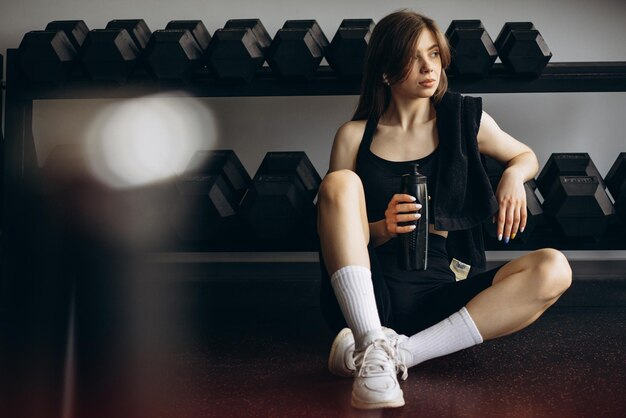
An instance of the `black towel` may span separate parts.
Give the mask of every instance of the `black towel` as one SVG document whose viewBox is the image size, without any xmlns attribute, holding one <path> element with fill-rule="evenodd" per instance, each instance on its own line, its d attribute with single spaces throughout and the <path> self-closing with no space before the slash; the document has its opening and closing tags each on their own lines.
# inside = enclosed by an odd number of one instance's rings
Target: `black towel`
<svg viewBox="0 0 626 418">
<path fill-rule="evenodd" d="M 451 92 L 447 92 L 435 106 L 437 114 L 437 126 L 439 137 L 439 166 L 437 176 L 437 187 L 440 192 L 434 197 L 434 208 L 433 221 L 437 229 L 450 231 L 447 242 L 447 248 L 450 259 L 454 258 L 472 266 L 470 276 L 484 270 L 486 263 L 481 223 L 495 214 L 498 209 L 498 204 L 482 163 L 477 142 L 477 135 L 482 114 L 482 99 Z"/>
</svg>

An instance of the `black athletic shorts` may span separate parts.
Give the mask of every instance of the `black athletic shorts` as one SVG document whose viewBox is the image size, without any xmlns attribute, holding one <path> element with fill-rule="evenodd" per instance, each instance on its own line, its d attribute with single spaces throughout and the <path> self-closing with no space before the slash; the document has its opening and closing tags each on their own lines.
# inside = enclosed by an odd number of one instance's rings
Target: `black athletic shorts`
<svg viewBox="0 0 626 418">
<path fill-rule="evenodd" d="M 427 269 L 422 271 L 402 271 L 397 266 L 396 252 L 378 252 L 368 247 L 372 274 L 372 278 L 378 311 L 383 326 L 390 327 L 400 334 L 411 335 L 439 322 L 462 308 L 475 296 L 491 285 L 495 275 L 501 266 L 472 276 L 464 280 L 456 281 L 455 276 L 451 269 L 446 250 L 446 238 L 436 234 L 430 234 Z M 335 297 L 330 281 L 330 277 L 324 266 L 322 258 L 321 310 L 330 327 L 336 332 L 347 326 Z"/>
</svg>

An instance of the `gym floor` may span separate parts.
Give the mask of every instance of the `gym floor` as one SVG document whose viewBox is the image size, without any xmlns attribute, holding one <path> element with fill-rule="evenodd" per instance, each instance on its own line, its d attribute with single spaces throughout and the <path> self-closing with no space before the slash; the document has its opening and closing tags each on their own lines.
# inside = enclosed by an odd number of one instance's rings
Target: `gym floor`
<svg viewBox="0 0 626 418">
<path fill-rule="evenodd" d="M 36 395 L 42 384 L 32 386 L 16 398 L 24 417 L 104 417 L 339 417 L 362 416 L 479 417 L 626 417 L 626 274 L 626 262 L 606 263 L 573 263 L 574 284 L 567 294 L 536 323 L 516 334 L 421 364 L 409 371 L 409 378 L 403 385 L 406 407 L 382 411 L 358 411 L 350 407 L 351 379 L 339 379 L 327 373 L 326 362 L 333 336 L 322 320 L 317 305 L 316 263 L 286 264 L 225 263 L 178 269 L 178 281 L 159 280 L 169 275 L 168 269 L 158 265 L 159 274 L 143 276 L 130 288 L 114 287 L 109 280 L 83 290 L 77 286 L 72 334 L 74 342 L 69 357 L 65 350 L 56 376 L 62 381 L 54 386 L 54 373 L 33 373 L 39 383 L 47 377 L 53 390 L 39 403 Z M 129 290 L 117 307 L 103 303 L 104 295 L 120 294 L 120 290 Z M 62 411 L 60 415 L 48 414 L 54 407 Z M 20 361 L 29 362 L 29 356 L 18 355 Z M 198 277 L 200 271 L 213 279 Z"/>
<path fill-rule="evenodd" d="M 399 410 L 361 412 L 350 408 L 351 379 L 334 378 L 326 370 L 326 359 L 332 338 L 314 311 L 293 312 L 287 318 L 282 314 L 258 316 L 251 312 L 250 317 L 214 324 L 197 344 L 197 351 L 180 358 L 171 365 L 179 374 L 176 408 L 184 416 L 283 416 L 287 417 L 352 416 L 498 417 L 622 417 L 626 415 L 624 392 L 626 385 L 626 309 L 621 308 L 554 309 L 532 327 L 516 335 L 487 343 L 459 353 L 427 362 L 410 370 L 408 380 L 402 384 L 406 405 Z M 169 398 L 163 406 L 166 411 Z"/>
</svg>

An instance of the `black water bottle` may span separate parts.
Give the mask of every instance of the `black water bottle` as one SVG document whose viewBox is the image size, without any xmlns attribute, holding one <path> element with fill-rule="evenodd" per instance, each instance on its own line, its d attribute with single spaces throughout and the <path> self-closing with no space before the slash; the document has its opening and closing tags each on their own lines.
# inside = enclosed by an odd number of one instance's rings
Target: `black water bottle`
<svg viewBox="0 0 626 418">
<path fill-rule="evenodd" d="M 398 223 L 399 226 L 416 225 L 416 227 L 413 231 L 406 233 L 398 234 L 399 240 L 399 249 L 398 260 L 399 268 L 405 270 L 425 270 L 427 266 L 428 230 L 428 200 L 427 177 L 418 172 L 418 164 L 412 164 L 412 169 L 410 173 L 401 176 L 401 189 L 400 193 L 410 195 L 416 197 L 416 203 L 423 205 L 420 211 L 421 217 L 415 221 Z"/>
</svg>

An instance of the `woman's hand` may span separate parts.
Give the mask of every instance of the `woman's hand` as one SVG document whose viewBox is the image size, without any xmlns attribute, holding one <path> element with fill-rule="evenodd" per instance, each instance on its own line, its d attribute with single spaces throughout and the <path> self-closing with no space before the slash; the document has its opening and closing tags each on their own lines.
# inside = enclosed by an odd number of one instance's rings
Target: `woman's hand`
<svg viewBox="0 0 626 418">
<path fill-rule="evenodd" d="M 526 193 L 524 186 L 524 177 L 511 167 L 508 167 L 504 172 L 499 183 L 495 194 L 499 205 L 499 211 L 494 217 L 494 221 L 497 221 L 497 233 L 499 242 L 503 237 L 505 243 L 509 243 L 509 239 L 514 239 L 518 231 L 523 232 L 526 226 L 527 218 Z"/>
<path fill-rule="evenodd" d="M 395 194 L 389 203 L 385 213 L 385 221 L 386 231 L 389 237 L 395 237 L 397 234 L 410 232 L 416 228 L 416 224 L 405 226 L 399 226 L 398 223 L 403 222 L 410 222 L 415 221 L 421 217 L 418 211 L 422 208 L 421 204 L 413 203 L 416 201 L 415 197 L 405 194 Z"/>
</svg>

